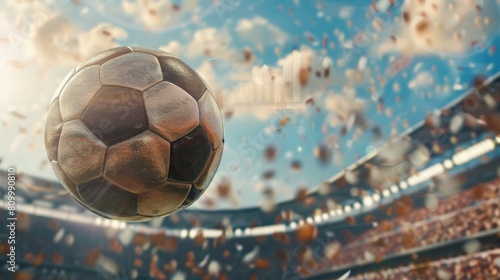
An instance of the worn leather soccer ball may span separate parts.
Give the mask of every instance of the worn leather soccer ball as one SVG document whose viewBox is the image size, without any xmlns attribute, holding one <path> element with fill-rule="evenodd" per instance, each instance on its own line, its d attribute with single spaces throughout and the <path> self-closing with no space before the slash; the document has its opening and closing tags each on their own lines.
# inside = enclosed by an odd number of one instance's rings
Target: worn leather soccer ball
<svg viewBox="0 0 500 280">
<path fill-rule="evenodd" d="M 168 215 L 193 203 L 206 189 L 216 173 L 223 152 L 223 123 L 219 108 L 208 86 L 194 70 L 173 55 L 162 51 L 138 47 L 118 47 L 97 54 L 83 62 L 67 75 L 52 99 L 46 122 L 45 138 L 46 150 L 54 171 L 64 187 L 74 198 L 91 211 L 108 218 L 130 221 L 142 221 Z"/>
</svg>

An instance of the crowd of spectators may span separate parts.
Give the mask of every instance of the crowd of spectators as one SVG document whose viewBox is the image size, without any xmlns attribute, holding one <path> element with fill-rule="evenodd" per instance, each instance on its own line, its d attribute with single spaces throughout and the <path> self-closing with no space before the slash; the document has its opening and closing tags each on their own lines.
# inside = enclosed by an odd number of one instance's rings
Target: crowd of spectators
<svg viewBox="0 0 500 280">
<path fill-rule="evenodd" d="M 425 207 L 413 210 L 406 215 L 394 219 L 379 222 L 377 226 L 340 248 L 341 254 L 336 254 L 322 266 L 336 268 L 382 260 L 388 256 L 396 255 L 463 238 L 469 238 L 481 233 L 500 230 L 500 202 L 497 198 L 500 194 L 500 180 L 479 185 L 441 201 L 435 209 Z"/>
<path fill-rule="evenodd" d="M 477 280 L 496 279 L 500 279 L 500 249 L 493 249 L 495 250 L 486 251 L 479 253 L 451 258 L 418 263 L 407 266 L 380 270 L 361 274 L 348 278 L 350 280 L 402 280 L 425 279 L 448 280 L 464 280 L 473 279 Z"/>
<path fill-rule="evenodd" d="M 315 253 L 310 243 L 316 239 L 329 240 L 329 245 L 336 242 L 337 246 L 330 246 L 316 264 L 308 264 L 310 274 L 366 263 L 377 263 L 388 257 L 426 249 L 430 246 L 460 239 L 473 238 L 479 233 L 500 231 L 500 180 L 479 185 L 442 200 L 433 207 L 413 208 L 409 200 L 398 201 L 385 207 L 398 208 L 392 219 L 374 221 L 377 226 L 346 243 L 324 237 L 322 231 L 316 236 L 314 227 L 310 226 L 310 230 L 302 230 L 304 237 L 293 231 L 287 233 L 256 237 L 207 239 L 199 235 L 185 238 L 174 237 L 164 233 L 156 234 L 135 233 L 100 227 L 84 227 L 76 223 L 23 215 L 19 220 L 18 240 L 22 241 L 17 248 L 20 260 L 40 267 L 47 265 L 54 267 L 82 267 L 86 269 L 104 269 L 131 279 L 165 279 L 175 277 L 179 279 L 230 279 L 250 275 L 250 279 L 279 279 L 298 260 L 300 265 L 306 263 L 308 252 L 314 257 Z M 496 258 L 497 251 L 490 256 L 478 255 L 465 260 L 458 259 L 433 262 L 423 273 L 418 265 L 394 268 L 367 274 L 354 279 L 481 279 L 477 278 L 445 278 L 449 275 L 469 275 L 486 268 L 488 275 L 496 275 L 498 269 L 485 263 Z M 0 253 L 6 254 L 9 245 L 0 243 Z M 36 279 L 39 275 L 33 270 L 28 270 L 33 277 L 28 279 Z M 439 272 L 443 278 L 431 276 Z M 401 203 L 407 208 L 403 212 Z M 482 261 L 483 256 L 488 261 Z"/>
</svg>

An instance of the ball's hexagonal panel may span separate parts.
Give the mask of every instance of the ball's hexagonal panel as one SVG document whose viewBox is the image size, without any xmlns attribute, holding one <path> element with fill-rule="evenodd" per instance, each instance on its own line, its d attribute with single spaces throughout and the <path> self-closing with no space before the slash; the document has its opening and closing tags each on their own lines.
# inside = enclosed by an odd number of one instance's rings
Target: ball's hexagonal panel
<svg viewBox="0 0 500 280">
<path fill-rule="evenodd" d="M 103 143 L 79 120 L 74 120 L 64 124 L 62 129 L 58 154 L 58 162 L 70 180 L 77 184 L 83 183 L 97 178 L 102 175 L 107 146 Z"/>
<path fill-rule="evenodd" d="M 94 96 L 101 87 L 99 77 L 100 65 L 95 65 L 86 68 L 76 73 L 65 86 L 60 95 L 60 101 L 61 115 L 64 121 L 66 121 L 80 117 L 85 108 L 88 106 Z"/>
<path fill-rule="evenodd" d="M 115 215 L 96 210 L 96 209 L 92 208 L 86 204 L 82 202 L 81 201 L 82 207 L 83 205 L 86 209 L 95 214 L 105 218 L 129 222 L 137 222 L 148 221 L 154 219 L 151 217 L 147 217 L 140 215 L 131 215 L 127 216 L 119 215 Z"/>
<path fill-rule="evenodd" d="M 204 131 L 199 126 L 191 132 L 177 141 L 172 143 L 171 160 L 170 166 L 169 179 L 174 181 L 191 183 L 198 177 L 205 166 L 210 156 L 212 149 L 208 139 Z"/>
<path fill-rule="evenodd" d="M 104 63 L 101 67 L 101 81 L 103 85 L 113 85 L 129 87 L 142 91 L 163 80 L 163 77 L 161 68 L 157 58 L 152 55 L 140 52 L 133 52 L 118 57 Z"/>
<path fill-rule="evenodd" d="M 54 102 L 49 108 L 47 116 L 44 136 L 45 140 L 45 146 L 48 158 L 51 160 L 57 161 L 58 147 L 60 139 L 61 131 L 64 123 L 61 117 L 60 113 L 60 109 L 59 102 Z"/>
<path fill-rule="evenodd" d="M 223 137 L 223 122 L 221 113 L 217 103 L 215 99 L 209 91 L 205 91 L 203 95 L 198 101 L 198 105 L 200 113 L 200 126 L 204 129 L 208 136 L 211 142 L 213 148 L 217 147 L 222 143 Z"/>
<path fill-rule="evenodd" d="M 75 69 L 73 69 L 67 74 L 61 83 L 60 83 L 53 96 L 50 103 L 52 104 L 59 96 L 61 92 L 64 88 L 68 81 L 72 78 L 75 73 Z"/>
<path fill-rule="evenodd" d="M 128 46 L 128 48 L 135 52 L 140 52 L 150 54 L 156 56 L 173 56 L 173 55 L 169 53 L 158 49 L 154 49 L 138 46 Z"/>
<path fill-rule="evenodd" d="M 200 190 L 192 186 L 190 190 L 188 195 L 180 207 L 183 208 L 185 208 L 189 206 L 195 202 L 202 194 L 204 191 L 205 190 Z"/>
<path fill-rule="evenodd" d="M 198 75 L 193 69 L 183 62 L 176 57 L 166 56 L 162 56 L 157 58 L 160 64 L 163 75 L 163 80 L 171 83 L 176 85 L 181 88 L 192 96 L 196 101 L 200 98 L 205 90 L 205 86 L 203 82 Z"/>
<path fill-rule="evenodd" d="M 138 195 L 138 202 L 137 206 L 138 214 L 142 215 L 155 217 L 165 215 L 177 209 L 181 205 L 188 195 L 191 185 L 187 184 L 171 182 L 167 182 L 165 185 L 146 192 Z"/>
<path fill-rule="evenodd" d="M 82 204 L 82 201 L 79 194 L 77 189 L 77 185 L 69 179 L 69 178 L 64 172 L 57 161 L 51 161 L 52 169 L 64 188 L 78 201 Z"/>
<path fill-rule="evenodd" d="M 148 128 L 146 113 L 141 92 L 133 89 L 115 86 L 103 86 L 98 92 L 80 118 L 98 138 L 108 145 L 110 145 L 129 138 L 147 129 Z"/>
<path fill-rule="evenodd" d="M 122 189 L 102 178 L 101 178 L 84 183 L 78 184 L 77 189 L 83 202 L 90 207 L 107 215 L 114 215 L 120 217 L 134 216 L 137 212 L 137 196 Z"/>
<path fill-rule="evenodd" d="M 106 62 L 114 58 L 118 57 L 127 53 L 131 52 L 132 51 L 128 47 L 122 46 L 103 51 L 87 59 L 80 64 L 76 69 L 77 72 L 89 66 L 96 65 L 101 65 Z"/>
<path fill-rule="evenodd" d="M 177 140 L 198 126 L 199 122 L 199 116 L 197 102 L 188 94 L 183 90 L 175 85 L 168 82 L 161 82 L 143 93 L 146 110 L 150 129 L 167 139 L 168 141 L 173 142 Z"/>
<path fill-rule="evenodd" d="M 137 194 L 142 193 L 162 185 L 166 182 L 169 172 L 170 156 L 170 143 L 164 139 L 150 131 L 146 131 L 134 137 L 109 147 L 104 174 L 105 178 L 122 188 L 132 193 Z"/>
<path fill-rule="evenodd" d="M 215 175 L 221 160 L 224 145 L 220 145 L 219 147 L 211 152 L 210 158 L 207 163 L 205 167 L 198 178 L 195 181 L 193 185 L 197 188 L 201 190 L 206 189 L 210 183 L 213 179 Z"/>
</svg>

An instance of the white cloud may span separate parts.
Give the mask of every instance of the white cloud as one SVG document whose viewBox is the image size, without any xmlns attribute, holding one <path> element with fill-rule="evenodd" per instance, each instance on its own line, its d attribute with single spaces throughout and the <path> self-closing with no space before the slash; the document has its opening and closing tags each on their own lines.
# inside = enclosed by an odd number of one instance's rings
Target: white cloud
<svg viewBox="0 0 500 280">
<path fill-rule="evenodd" d="M 173 25 L 180 24 L 184 22 L 183 18 L 188 15 L 194 14 L 195 10 L 198 5 L 198 0 L 186 0 L 178 4 L 174 3 L 170 0 L 158 0 L 154 1 L 150 0 L 139 0 L 132 2 L 126 1 L 122 1 L 122 8 L 125 14 L 135 16 L 135 21 L 143 25 L 147 31 L 154 31 L 163 29 Z"/>
<path fill-rule="evenodd" d="M 460 55 L 469 51 L 475 46 L 483 44 L 490 40 L 499 23 L 498 7 L 496 1 L 481 1 L 482 6 L 475 1 L 430 0 L 426 1 L 412 0 L 406 0 L 402 8 L 402 19 L 395 25 L 396 32 L 391 39 L 378 46 L 378 53 L 383 54 L 389 52 L 402 52 L 408 54 L 423 54 L 428 53 Z"/>
<path fill-rule="evenodd" d="M 434 83 L 434 79 L 431 74 L 431 73 L 427 71 L 425 72 L 421 72 L 419 73 L 409 82 L 408 87 L 411 89 L 416 89 L 428 86 L 430 86 Z"/>
<path fill-rule="evenodd" d="M 114 26 L 108 23 L 101 23 L 87 31 L 80 31 L 72 22 L 60 15 L 54 15 L 34 30 L 32 41 L 33 57 L 37 62 L 40 68 L 45 70 L 49 68 L 64 65 L 69 65 L 74 66 L 89 57 L 104 50 L 117 46 L 116 40 L 124 38 L 128 35 L 123 29 Z"/>
<path fill-rule="evenodd" d="M 60 14 L 65 4 L 60 1 L 48 0 L 46 1 L 34 1 L 30 4 L 13 1 L 8 1 L 6 7 L 2 14 L 8 24 L 7 29 L 12 36 L 10 42 L 15 52 L 15 61 L 19 61 L 25 64 L 34 61 L 41 72 L 46 73 L 52 68 L 70 66 L 75 66 L 85 59 L 101 51 L 117 46 L 116 41 L 126 37 L 127 33 L 122 29 L 107 23 L 100 23 L 86 31 L 81 30 L 71 19 Z M 5 22 L 0 22 L 1 29 L 5 29 Z"/>
<path fill-rule="evenodd" d="M 251 65 L 255 59 L 255 55 L 250 48 L 246 47 L 241 50 L 238 50 L 233 47 L 231 37 L 226 29 L 220 29 L 213 27 L 204 27 L 192 32 L 191 40 L 189 42 L 183 45 L 177 41 L 172 41 L 160 48 L 181 57 L 183 56 L 194 59 L 202 57 L 207 59 L 221 61 L 225 64 L 234 66 L 241 65 Z"/>
<path fill-rule="evenodd" d="M 67 65 L 76 64 L 80 61 L 78 49 L 76 48 L 77 42 L 75 39 L 74 35 L 77 31 L 76 26 L 70 21 L 60 15 L 55 15 L 35 29 L 33 34 L 32 41 L 28 41 L 27 52 L 32 53 L 34 59 L 41 69 L 46 69 L 56 65 Z"/>
<path fill-rule="evenodd" d="M 213 64 L 209 61 L 204 61 L 196 70 L 200 76 L 204 79 L 211 89 L 214 95 L 217 97 L 220 92 L 222 88 L 221 87 L 217 81 L 217 77 L 212 65 Z"/>
<path fill-rule="evenodd" d="M 175 41 L 171 41 L 167 44 L 159 48 L 161 50 L 168 52 L 177 56 L 178 56 L 182 49 L 182 48 L 181 44 L 177 41 L 173 40 Z"/>
<path fill-rule="evenodd" d="M 83 58 L 86 58 L 97 53 L 107 49 L 112 48 L 117 46 L 116 40 L 126 38 L 127 34 L 125 30 L 114 26 L 108 23 L 100 23 L 87 32 L 83 32 L 78 35 L 78 44 L 80 56 Z"/>
<path fill-rule="evenodd" d="M 191 41 L 187 47 L 187 54 L 189 57 L 204 56 L 219 57 L 223 57 L 227 56 L 231 42 L 231 38 L 227 32 L 223 30 L 218 29 L 214 27 L 207 27 L 194 31 L 193 37 Z"/>
<path fill-rule="evenodd" d="M 354 12 L 354 7 L 350 6 L 341 6 L 339 10 L 339 18 L 343 19 L 347 19 L 351 18 Z"/>
<path fill-rule="evenodd" d="M 350 90 L 345 94 L 331 94 L 326 97 L 324 103 L 326 109 L 332 114 L 328 118 L 330 122 L 330 125 L 335 126 L 339 124 L 352 121 L 353 123 L 357 115 L 361 113 L 364 107 L 365 102 L 362 100 L 356 97 L 356 94 L 354 90 Z"/>
<path fill-rule="evenodd" d="M 266 19 L 259 16 L 257 16 L 252 19 L 243 19 L 239 20 L 237 24 L 236 29 L 242 39 L 248 41 L 252 42 L 256 44 L 270 45 L 275 44 L 283 44 L 288 40 L 289 36 L 285 32 L 275 25 L 271 23 Z"/>
</svg>

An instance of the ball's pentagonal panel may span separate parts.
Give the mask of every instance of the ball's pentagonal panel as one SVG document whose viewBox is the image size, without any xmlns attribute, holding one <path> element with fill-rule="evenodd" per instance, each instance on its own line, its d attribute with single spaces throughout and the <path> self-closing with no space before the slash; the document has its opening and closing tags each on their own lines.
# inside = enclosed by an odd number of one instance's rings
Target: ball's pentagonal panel
<svg viewBox="0 0 500 280">
<path fill-rule="evenodd" d="M 142 91 L 161 81 L 163 77 L 161 68 L 157 58 L 152 55 L 140 52 L 133 52 L 118 57 L 104 63 L 101 67 L 101 81 L 103 85 L 113 85 L 129 87 Z"/>
<path fill-rule="evenodd" d="M 181 205 L 188 195 L 191 185 L 187 184 L 172 182 L 168 182 L 162 186 L 138 195 L 138 214 L 146 216 L 151 216 L 155 217 L 165 215 L 177 209 Z"/>
<path fill-rule="evenodd" d="M 61 92 L 64 88 L 68 81 L 72 78 L 75 73 L 75 69 L 73 69 L 67 74 L 61 83 L 60 83 L 53 96 L 50 103 L 52 104 L 59 96 Z"/>
<path fill-rule="evenodd" d="M 205 90 L 205 86 L 203 82 L 195 71 L 190 67 L 176 57 L 162 56 L 158 57 L 163 75 L 163 80 L 167 81 L 178 86 L 188 93 L 196 100 L 200 98 Z"/>
<path fill-rule="evenodd" d="M 130 52 L 132 51 L 128 47 L 122 46 L 103 51 L 89 58 L 81 63 L 76 69 L 77 72 L 89 66 L 96 65 L 101 65 L 106 62 L 112 59 Z"/>
<path fill-rule="evenodd" d="M 169 179 L 175 181 L 192 183 L 197 178 L 205 166 L 210 156 L 212 150 L 205 132 L 199 127 L 196 128 L 188 134 L 172 144 L 172 149 Z"/>
<path fill-rule="evenodd" d="M 80 197 L 77 189 L 77 185 L 69 179 L 69 178 L 62 169 L 57 161 L 51 161 L 51 164 L 55 174 L 61 183 L 64 188 L 76 199 L 81 203 L 82 203 L 82 201 Z"/>
<path fill-rule="evenodd" d="M 192 186 L 190 190 L 188 195 L 180 207 L 183 208 L 185 208 L 189 206 L 197 200 L 202 194 L 204 190 L 200 190 Z"/>
<path fill-rule="evenodd" d="M 101 87 L 99 77 L 100 65 L 95 65 L 86 68 L 75 74 L 66 85 L 60 95 L 60 102 L 61 114 L 64 121 L 72 120 L 79 117 L 90 102 L 96 93 Z"/>
<path fill-rule="evenodd" d="M 173 55 L 167 52 L 157 49 L 153 49 L 137 46 L 128 46 L 132 51 L 136 52 L 140 52 L 150 54 L 156 56 L 173 56 Z"/>
<path fill-rule="evenodd" d="M 198 126 L 199 122 L 198 106 L 194 99 L 182 89 L 168 82 L 161 82 L 143 93 L 146 110 L 150 129 L 167 139 L 168 141 L 173 142 L 177 140 Z"/>
<path fill-rule="evenodd" d="M 224 145 L 220 145 L 218 148 L 212 151 L 209 159 L 205 167 L 198 178 L 194 181 L 194 187 L 199 189 L 202 190 L 202 189 L 206 189 L 210 183 L 213 179 L 215 175 L 221 160 Z"/>
<path fill-rule="evenodd" d="M 107 215 L 112 215 L 120 217 L 134 216 L 137 212 L 137 196 L 122 189 L 102 178 L 101 178 L 84 183 L 78 184 L 77 189 L 83 202 L 90 207 Z"/>
<path fill-rule="evenodd" d="M 170 143 L 154 133 L 150 131 L 147 131 L 127 140 L 109 147 L 105 170 L 104 177 L 118 186 L 132 193 L 137 194 L 142 193 L 162 185 L 166 182 L 168 176 L 170 160 Z"/>
<path fill-rule="evenodd" d="M 98 138 L 108 145 L 110 145 L 129 138 L 147 129 L 148 128 L 146 113 L 141 92 L 130 88 L 114 86 L 103 86 L 98 92 L 80 118 Z"/>
<path fill-rule="evenodd" d="M 57 161 L 58 147 L 60 139 L 61 131 L 64 123 L 60 114 L 60 109 L 59 102 L 53 102 L 49 109 L 46 121 L 45 132 L 45 144 L 47 155 L 49 159 Z"/>
<path fill-rule="evenodd" d="M 202 97 L 198 100 L 198 104 L 200 113 L 200 125 L 204 130 L 207 134 L 209 138 L 213 148 L 217 147 L 222 143 L 223 137 L 223 123 L 222 116 L 219 109 L 218 105 L 215 99 L 209 91 L 205 91 Z"/>
<path fill-rule="evenodd" d="M 107 147 L 79 120 L 74 120 L 64 124 L 62 129 L 60 141 L 59 145 L 58 158 L 59 163 L 67 176 L 76 184 L 84 183 L 97 178 L 101 176 L 103 172 L 104 161 Z"/>
</svg>

